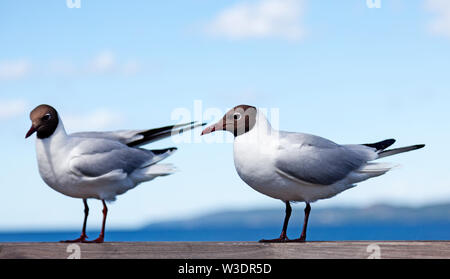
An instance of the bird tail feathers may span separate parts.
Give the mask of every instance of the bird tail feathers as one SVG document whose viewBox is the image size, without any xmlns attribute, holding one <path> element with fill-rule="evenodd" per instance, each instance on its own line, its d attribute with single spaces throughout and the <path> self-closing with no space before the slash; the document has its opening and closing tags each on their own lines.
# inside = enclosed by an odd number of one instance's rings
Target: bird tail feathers
<svg viewBox="0 0 450 279">
<path fill-rule="evenodd" d="M 149 175 L 158 176 L 163 176 L 172 174 L 177 171 L 176 167 L 174 165 L 170 164 L 155 164 L 157 165 L 153 165 L 147 168 L 145 168 L 145 174 Z"/>
<path fill-rule="evenodd" d="M 416 145 L 399 148 L 381 151 L 379 154 L 379 155 L 378 159 L 394 155 L 398 154 L 415 150 L 425 147 L 424 143 L 419 145 Z"/>
<path fill-rule="evenodd" d="M 368 163 L 360 169 L 355 172 L 365 175 L 369 175 L 367 176 L 372 177 L 380 176 L 386 173 L 397 166 L 397 165 L 392 164 L 388 163 Z"/>
<path fill-rule="evenodd" d="M 133 172 L 131 176 L 134 181 L 139 183 L 141 182 L 153 180 L 155 178 L 161 176 L 165 176 L 170 175 L 176 172 L 177 170 L 174 165 L 170 164 L 156 164 L 143 168 L 139 169 Z"/>
</svg>

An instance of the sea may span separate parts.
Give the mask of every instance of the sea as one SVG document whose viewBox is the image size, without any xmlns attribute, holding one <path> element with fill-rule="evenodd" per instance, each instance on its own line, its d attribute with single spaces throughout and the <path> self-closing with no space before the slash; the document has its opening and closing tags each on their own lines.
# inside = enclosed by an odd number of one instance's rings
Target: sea
<svg viewBox="0 0 450 279">
<path fill-rule="evenodd" d="M 381 241 L 398 240 L 413 241 L 450 240 L 450 223 L 428 223 L 424 225 L 400 225 L 394 224 L 370 226 L 371 225 L 357 226 L 315 226 L 308 228 L 308 240 L 313 241 Z M 105 241 L 113 242 L 134 241 L 138 242 L 151 241 L 257 241 L 261 239 L 269 239 L 278 237 L 280 233 L 280 227 L 245 228 L 229 227 L 227 228 L 209 228 L 181 229 L 171 228 L 167 229 L 161 228 L 156 229 L 128 230 L 119 230 L 115 229 L 106 231 Z M 81 231 L 58 231 L 16 231 L 0 232 L 0 242 L 53 242 L 63 240 L 75 239 L 79 237 Z M 290 238 L 299 238 L 300 228 L 292 228 L 287 232 Z M 88 231 L 89 239 L 95 239 L 99 233 L 98 231 Z"/>
</svg>

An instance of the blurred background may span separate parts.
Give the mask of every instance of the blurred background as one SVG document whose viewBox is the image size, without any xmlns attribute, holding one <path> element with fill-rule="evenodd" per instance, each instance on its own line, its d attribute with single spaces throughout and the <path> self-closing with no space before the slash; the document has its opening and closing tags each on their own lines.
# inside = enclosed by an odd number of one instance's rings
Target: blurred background
<svg viewBox="0 0 450 279">
<path fill-rule="evenodd" d="M 450 239 L 450 174 L 448 165 L 450 134 L 449 124 L 450 82 L 448 77 L 450 61 L 450 2 L 445 0 L 352 0 L 346 1 L 276 0 L 214 1 L 187 0 L 159 1 L 76 1 L 56 0 L 46 1 L 6 0 L 0 2 L 0 133 L 1 142 L 0 179 L 0 241 L 50 241 L 78 237 L 84 216 L 82 201 L 61 195 L 50 188 L 40 178 L 37 167 L 34 138 L 23 139 L 30 125 L 28 114 L 37 104 L 48 103 L 58 110 L 68 132 L 92 130 L 142 129 L 196 120 L 211 123 L 236 104 L 247 104 L 273 111 L 280 129 L 316 134 L 340 143 L 369 143 L 391 138 L 397 138 L 397 146 L 425 143 L 427 148 L 386 159 L 401 166 L 383 176 L 364 182 L 332 199 L 313 203 L 308 236 L 311 240 L 420 239 Z M 181 140 L 169 139 L 145 147 L 154 148 L 177 146 L 179 151 L 166 160 L 180 168 L 178 173 L 143 184 L 121 196 L 109 206 L 106 240 L 252 240 L 279 236 L 284 215 L 283 203 L 255 192 L 238 177 L 233 162 L 232 144 L 226 134 L 200 138 L 199 128 Z M 101 202 L 91 199 L 88 230 L 93 239 L 101 224 Z M 291 238 L 299 236 L 304 204 L 295 204 L 289 234 Z"/>
</svg>

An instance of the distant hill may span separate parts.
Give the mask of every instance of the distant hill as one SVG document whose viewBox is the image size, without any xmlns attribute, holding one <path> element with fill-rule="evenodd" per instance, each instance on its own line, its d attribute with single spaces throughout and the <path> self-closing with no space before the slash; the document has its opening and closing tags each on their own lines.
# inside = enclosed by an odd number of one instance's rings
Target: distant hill
<svg viewBox="0 0 450 279">
<path fill-rule="evenodd" d="M 405 207 L 380 204 L 364 208 L 348 207 L 338 207 L 317 209 L 313 207 L 308 228 L 308 239 L 312 241 L 366 240 L 450 240 L 450 203 L 418 207 Z M 258 209 L 242 211 L 225 211 L 207 214 L 193 218 L 154 223 L 144 226 L 139 232 L 151 234 L 151 238 L 161 240 L 226 241 L 253 241 L 265 238 L 276 238 L 280 233 L 284 217 L 284 209 L 281 205 L 279 209 Z M 288 227 L 288 236 L 292 238 L 299 236 L 303 220 L 303 212 L 302 207 L 295 207 Z"/>
<path fill-rule="evenodd" d="M 450 203 L 419 207 L 403 207 L 380 204 L 364 208 L 350 207 L 336 207 L 330 208 L 312 209 L 309 225 L 314 226 L 323 227 L 377 225 L 421 225 L 442 223 L 445 224 L 450 224 Z M 282 205 L 279 209 L 257 209 L 245 211 L 226 211 L 207 214 L 189 219 L 175 220 L 150 224 L 142 229 L 168 229 L 172 228 L 183 229 L 220 228 L 242 227 L 249 228 L 255 228 L 274 227 L 281 226 L 284 216 L 284 209 Z M 291 225 L 297 226 L 301 225 L 303 218 L 303 210 L 296 208 L 293 212 L 291 219 Z"/>
</svg>

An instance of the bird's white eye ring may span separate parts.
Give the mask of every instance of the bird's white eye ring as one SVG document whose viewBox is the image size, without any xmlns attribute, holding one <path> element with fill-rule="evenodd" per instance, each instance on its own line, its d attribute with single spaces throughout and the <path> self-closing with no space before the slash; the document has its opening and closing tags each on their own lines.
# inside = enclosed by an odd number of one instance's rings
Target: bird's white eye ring
<svg viewBox="0 0 450 279">
<path fill-rule="evenodd" d="M 241 115 L 240 113 L 235 113 L 233 116 L 234 120 L 240 120 L 242 116 Z"/>
<path fill-rule="evenodd" d="M 51 119 L 51 115 L 52 114 L 49 113 L 45 114 L 42 118 L 42 120 L 46 121 Z"/>
</svg>

